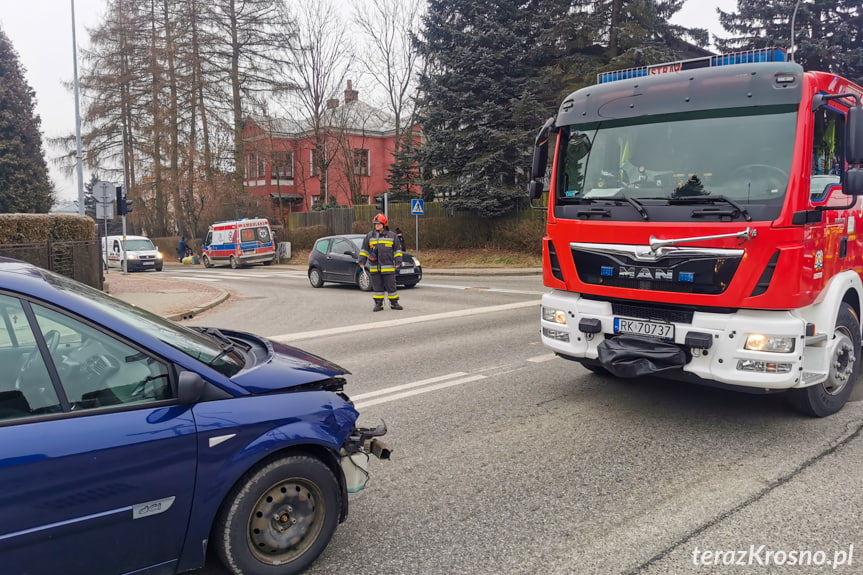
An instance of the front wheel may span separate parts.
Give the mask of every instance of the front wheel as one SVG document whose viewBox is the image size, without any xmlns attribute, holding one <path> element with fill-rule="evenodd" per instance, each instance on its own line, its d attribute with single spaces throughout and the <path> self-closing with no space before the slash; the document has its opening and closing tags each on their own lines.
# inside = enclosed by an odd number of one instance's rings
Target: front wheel
<svg viewBox="0 0 863 575">
<path fill-rule="evenodd" d="M 832 338 L 828 344 L 830 357 L 828 378 L 823 382 L 812 386 L 791 391 L 791 400 L 795 407 L 804 413 L 818 417 L 823 417 L 838 412 L 846 403 L 852 391 L 860 370 L 861 337 L 859 319 L 851 306 L 843 302 L 839 310 Z"/>
<path fill-rule="evenodd" d="M 239 264 L 237 260 L 234 256 L 230 256 L 230 267 L 233 269 L 237 269 L 239 268 Z"/>
<path fill-rule="evenodd" d="M 306 570 L 327 546 L 337 526 L 340 513 L 341 494 L 337 480 L 332 471 L 320 460 L 307 456 L 293 456 L 278 459 L 249 473 L 232 489 L 218 515 L 214 533 L 216 552 L 223 563 L 231 572 L 249 575 L 292 575 Z"/>
<path fill-rule="evenodd" d="M 321 271 L 317 268 L 311 268 L 308 273 L 309 280 L 312 287 L 319 288 L 323 286 L 324 282 L 322 278 Z"/>
<path fill-rule="evenodd" d="M 357 284 L 359 288 L 363 291 L 367 292 L 372 290 L 370 275 L 367 270 L 360 270 L 357 275 Z"/>
</svg>

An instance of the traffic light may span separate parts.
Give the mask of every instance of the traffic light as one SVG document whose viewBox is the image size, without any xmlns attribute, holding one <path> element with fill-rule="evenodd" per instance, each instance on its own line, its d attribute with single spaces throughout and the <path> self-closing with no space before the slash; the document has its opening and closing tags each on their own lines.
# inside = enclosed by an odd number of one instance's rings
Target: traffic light
<svg viewBox="0 0 863 575">
<path fill-rule="evenodd" d="M 128 213 L 133 211 L 132 200 L 127 200 L 125 197 L 124 191 L 122 186 L 116 186 L 116 196 L 117 216 L 123 216 Z"/>
<path fill-rule="evenodd" d="M 387 214 L 387 198 L 388 192 L 380 195 L 376 196 L 375 200 L 376 206 L 377 211 Z"/>
</svg>

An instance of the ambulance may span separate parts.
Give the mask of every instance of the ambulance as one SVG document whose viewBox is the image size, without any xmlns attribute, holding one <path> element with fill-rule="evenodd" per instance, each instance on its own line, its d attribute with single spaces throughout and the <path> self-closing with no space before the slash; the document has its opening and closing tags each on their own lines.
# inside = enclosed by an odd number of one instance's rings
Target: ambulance
<svg viewBox="0 0 863 575">
<path fill-rule="evenodd" d="M 201 263 L 206 267 L 213 267 L 217 265 L 229 265 L 234 269 L 245 265 L 260 263 L 264 265 L 271 265 L 277 257 L 275 241 L 268 220 L 263 218 L 248 218 L 215 223 L 209 226 L 208 232 L 202 246 Z"/>
</svg>

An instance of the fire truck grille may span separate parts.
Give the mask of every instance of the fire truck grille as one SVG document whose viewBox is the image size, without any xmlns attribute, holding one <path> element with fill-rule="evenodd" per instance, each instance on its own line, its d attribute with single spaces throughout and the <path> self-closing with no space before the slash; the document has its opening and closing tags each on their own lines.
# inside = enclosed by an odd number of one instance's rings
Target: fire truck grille
<svg viewBox="0 0 863 575">
<path fill-rule="evenodd" d="M 674 309 L 667 309 L 630 304 L 619 302 L 612 302 L 612 311 L 615 316 L 620 316 L 673 323 L 691 324 L 693 319 L 694 311 L 690 310 Z"/>
<path fill-rule="evenodd" d="M 669 257 L 647 264 L 620 254 L 604 254 L 574 249 L 572 251 L 578 278 L 584 283 L 589 284 L 640 290 L 715 295 L 724 293 L 734 276 L 740 262 L 739 258 L 707 256 L 692 258 Z"/>
</svg>

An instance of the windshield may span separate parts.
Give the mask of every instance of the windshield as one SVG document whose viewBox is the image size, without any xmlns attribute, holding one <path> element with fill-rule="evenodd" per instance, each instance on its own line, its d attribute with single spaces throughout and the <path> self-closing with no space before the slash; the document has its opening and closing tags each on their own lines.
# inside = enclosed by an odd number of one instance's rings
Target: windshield
<svg viewBox="0 0 863 575">
<path fill-rule="evenodd" d="M 584 203 L 589 200 L 617 197 L 681 200 L 717 196 L 742 204 L 775 200 L 781 202 L 786 190 L 792 157 L 796 124 L 796 108 L 786 106 L 768 109 L 734 110 L 678 114 L 659 118 L 610 121 L 563 129 L 557 199 L 559 205 Z"/>
<path fill-rule="evenodd" d="M 217 371 L 229 377 L 240 371 L 245 363 L 243 356 L 239 351 L 227 350 L 225 343 L 214 336 L 209 336 L 176 323 L 112 297 L 98 290 L 65 277 L 45 270 L 40 270 L 46 280 L 57 288 L 74 296 L 87 299 L 90 303 L 97 306 L 112 316 L 143 331 L 199 361 L 208 364 Z"/>
<path fill-rule="evenodd" d="M 156 249 L 153 243 L 148 239 L 127 239 L 125 243 L 127 251 L 135 251 L 154 250 Z"/>
</svg>

